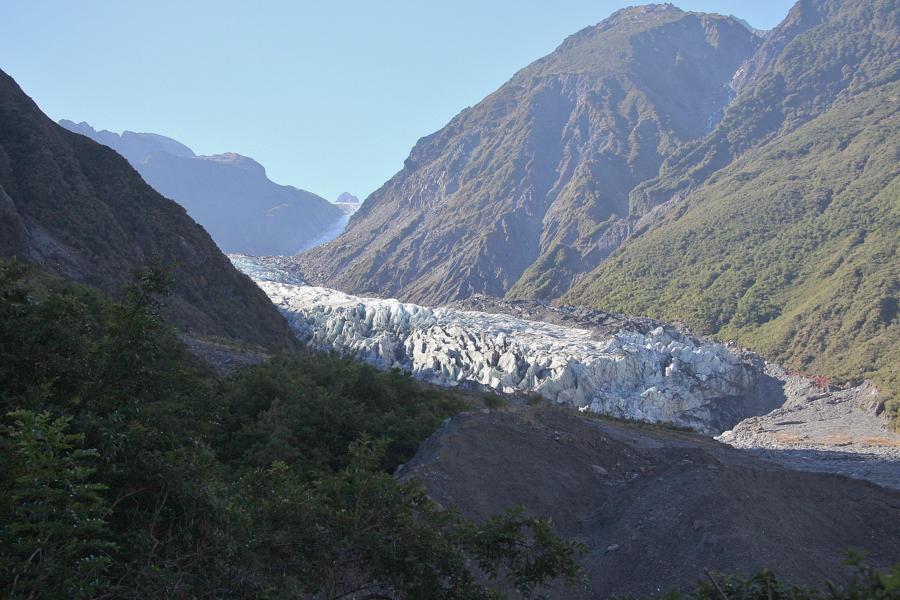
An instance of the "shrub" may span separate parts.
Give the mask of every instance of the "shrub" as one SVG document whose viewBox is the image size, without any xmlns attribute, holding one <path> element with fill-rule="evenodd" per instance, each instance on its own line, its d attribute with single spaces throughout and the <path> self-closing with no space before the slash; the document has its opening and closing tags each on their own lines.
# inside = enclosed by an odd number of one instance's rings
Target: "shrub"
<svg viewBox="0 0 900 600">
<path fill-rule="evenodd" d="M 496 394 L 491 393 L 483 396 L 483 401 L 486 408 L 492 411 L 498 411 L 504 409 L 508 404 L 508 400 L 505 398 Z"/>
</svg>

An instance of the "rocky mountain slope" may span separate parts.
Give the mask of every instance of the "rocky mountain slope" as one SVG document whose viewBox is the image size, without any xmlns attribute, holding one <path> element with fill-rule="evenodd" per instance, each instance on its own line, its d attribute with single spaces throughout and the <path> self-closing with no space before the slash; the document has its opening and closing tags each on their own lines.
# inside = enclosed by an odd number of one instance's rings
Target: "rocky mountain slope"
<svg viewBox="0 0 900 600">
<path fill-rule="evenodd" d="M 126 131 L 121 134 L 94 130 L 90 125 L 63 120 L 59 123 L 68 129 L 89 137 L 112 148 L 127 158 L 132 165 L 154 189 L 185 207 L 192 218 L 204 226 L 223 251 L 265 255 L 291 255 L 334 237 L 342 231 L 347 218 L 338 207 L 315 194 L 289 186 L 278 185 L 267 178 L 264 167 L 252 159 L 233 153 L 198 157 L 191 149 L 176 141 L 159 135 Z M 323 232 L 334 232 L 323 240 Z"/>
<path fill-rule="evenodd" d="M 797 2 L 783 21 L 766 38 L 759 50 L 736 71 L 730 85 L 736 95 L 726 108 L 722 119 L 707 136 L 684 145 L 666 159 L 658 176 L 643 183 L 631 193 L 630 204 L 640 207 L 652 207 L 682 197 L 741 154 L 795 130 L 801 125 L 831 109 L 836 102 L 846 101 L 886 83 L 896 80 L 898 72 L 897 3 L 881 0 L 802 0 Z"/>
<path fill-rule="evenodd" d="M 155 257 L 171 268 L 175 286 L 167 307 L 170 319 L 186 333 L 219 336 L 267 346 L 295 343 L 285 322 L 252 280 L 235 270 L 202 227 L 193 221 L 182 207 L 156 193 L 119 154 L 83 136 L 68 131 L 51 121 L 7 74 L 0 72 L 0 256 L 41 263 L 48 270 L 95 286 L 112 293 L 132 278 L 132 272 Z"/>
<path fill-rule="evenodd" d="M 399 470 L 401 477 L 414 477 L 425 485 L 429 495 L 444 506 L 456 506 L 466 515 L 480 520 L 506 506 L 522 504 L 535 514 L 549 515 L 561 536 L 582 542 L 588 550 L 582 560 L 588 578 L 585 587 L 555 590 L 548 597 L 563 599 L 600 598 L 629 594 L 655 597 L 671 589 L 687 587 L 706 577 L 704 569 L 750 575 L 765 567 L 775 570 L 788 582 L 813 585 L 842 576 L 839 565 L 848 547 L 868 548 L 871 562 L 888 567 L 896 562 L 900 531 L 888 525 L 900 519 L 900 492 L 839 476 L 791 471 L 695 434 L 581 416 L 556 409 L 526 409 L 511 412 L 471 413 L 452 418 L 421 446 L 416 456 Z"/>
<path fill-rule="evenodd" d="M 668 208 L 566 296 L 565 301 L 601 306 L 606 309 L 686 321 L 700 331 L 738 340 L 771 358 L 799 368 L 850 380 L 873 377 L 887 398 L 900 388 L 900 345 L 898 232 L 900 228 L 900 134 L 897 117 L 900 103 L 900 9 L 895 2 L 864 0 L 841 2 L 823 0 L 800 2 L 735 80 L 739 94 L 713 133 L 666 162 L 660 177 L 639 187 L 631 202 L 655 204 L 665 200 Z"/>
<path fill-rule="evenodd" d="M 873 377 L 887 399 L 900 385 L 897 232 L 900 228 L 897 113 L 900 66 L 900 8 L 890 0 L 799 0 L 779 26 L 760 37 L 732 19 L 681 12 L 669 5 L 627 9 L 569 38 L 556 52 L 525 68 L 499 90 L 417 144 L 401 172 L 374 193 L 340 239 L 300 257 L 298 266 L 311 282 L 347 291 L 438 304 L 482 294 L 512 298 L 549 299 L 688 323 L 695 330 L 737 340 L 773 360 L 850 382 Z"/>
<path fill-rule="evenodd" d="M 668 4 L 627 9 L 568 38 L 556 51 L 530 65 L 479 104 L 460 113 L 445 128 L 418 141 L 401 171 L 368 198 L 341 237 L 300 257 L 300 265 L 311 281 L 350 292 L 397 296 L 407 300 L 434 304 L 482 293 L 503 296 L 521 279 L 539 296 L 559 296 L 580 273 L 596 265 L 626 238 L 635 217 L 628 201 L 629 192 L 639 183 L 657 175 L 661 164 L 676 148 L 709 132 L 731 96 L 727 85 L 737 68 L 756 51 L 762 40 L 733 18 L 684 12 Z"/>
</svg>

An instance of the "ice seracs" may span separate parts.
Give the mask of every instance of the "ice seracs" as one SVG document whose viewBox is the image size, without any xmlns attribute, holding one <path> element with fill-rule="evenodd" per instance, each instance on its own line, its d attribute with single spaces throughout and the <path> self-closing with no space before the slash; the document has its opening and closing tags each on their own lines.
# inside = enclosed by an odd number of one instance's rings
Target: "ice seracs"
<svg viewBox="0 0 900 600">
<path fill-rule="evenodd" d="M 271 264 L 262 264 L 250 257 L 233 258 L 236 265 L 248 272 L 281 310 L 300 339 L 315 349 L 349 354 L 381 368 L 406 370 L 420 379 L 446 386 L 480 386 L 508 393 L 536 393 L 552 401 L 620 417 L 685 425 L 707 432 L 719 432 L 750 414 L 760 414 L 761 366 L 718 343 L 705 342 L 663 325 L 644 333 L 622 330 L 597 339 L 589 330 L 521 319 L 513 316 L 442 307 L 430 308 L 391 299 L 361 298 L 330 289 L 303 285 Z"/>
</svg>

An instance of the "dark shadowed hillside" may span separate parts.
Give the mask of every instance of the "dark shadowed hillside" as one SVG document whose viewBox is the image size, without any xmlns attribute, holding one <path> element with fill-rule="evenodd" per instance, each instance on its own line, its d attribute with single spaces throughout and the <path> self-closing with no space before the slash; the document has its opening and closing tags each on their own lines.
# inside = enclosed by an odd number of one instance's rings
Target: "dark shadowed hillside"
<svg viewBox="0 0 900 600">
<path fill-rule="evenodd" d="M 59 124 L 112 148 L 127 158 L 132 165 L 154 189 L 185 207 L 192 218 L 204 226 L 223 251 L 259 255 L 291 255 L 306 249 L 320 241 L 324 233 L 334 229 L 333 238 L 344 224 L 342 210 L 313 193 L 290 186 L 279 185 L 269 180 L 264 167 L 250 158 L 233 153 L 198 157 L 189 148 L 170 138 L 147 133 L 96 131 L 86 123 L 77 124 L 64 120 Z"/>
<path fill-rule="evenodd" d="M 69 132 L 48 119 L 10 77 L 0 71 L 0 255 L 41 263 L 51 271 L 98 287 L 111 294 L 131 279 L 133 271 L 156 257 L 173 271 L 174 291 L 168 310 L 171 320 L 183 330 L 197 334 L 222 336 L 265 345 L 292 344 L 292 337 L 282 317 L 253 282 L 235 270 L 202 227 L 193 221 L 182 207 L 156 193 L 118 153 L 83 136 Z"/>
<path fill-rule="evenodd" d="M 639 183 L 656 175 L 663 160 L 682 144 L 704 135 L 717 121 L 730 96 L 727 85 L 735 71 L 758 47 L 762 40 L 733 18 L 684 12 L 668 4 L 621 10 L 600 24 L 569 37 L 556 51 L 528 66 L 479 104 L 462 112 L 443 129 L 418 141 L 399 173 L 368 198 L 341 237 L 300 257 L 303 272 L 314 280 L 349 291 L 389 295 L 426 303 L 449 301 L 480 293 L 504 295 L 521 279 L 520 288 L 544 297 L 561 295 L 578 274 L 591 269 L 620 244 L 630 230 L 629 192 Z"/>
</svg>

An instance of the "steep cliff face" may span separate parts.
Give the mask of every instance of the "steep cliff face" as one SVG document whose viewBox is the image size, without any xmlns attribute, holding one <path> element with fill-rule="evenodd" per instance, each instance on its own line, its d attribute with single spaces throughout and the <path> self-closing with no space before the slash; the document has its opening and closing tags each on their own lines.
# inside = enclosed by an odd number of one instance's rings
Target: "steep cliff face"
<svg viewBox="0 0 900 600">
<path fill-rule="evenodd" d="M 627 9 L 568 38 L 555 52 L 527 67 L 482 102 L 458 115 L 443 129 L 418 141 L 401 171 L 368 199 L 340 238 L 299 258 L 300 267 L 311 280 L 349 291 L 396 296 L 415 301 L 438 303 L 484 293 L 501 296 L 509 292 L 545 297 L 560 295 L 578 275 L 596 265 L 626 238 L 634 217 L 628 203 L 629 192 L 639 183 L 656 175 L 663 160 L 684 142 L 703 136 L 717 121 L 730 93 L 726 86 L 737 69 L 757 48 L 761 40 L 733 18 L 682 12 L 669 4 Z"/>
<path fill-rule="evenodd" d="M 174 293 L 169 300 L 169 318 L 185 332 L 226 337 L 269 346 L 294 343 L 285 321 L 251 280 L 234 269 L 207 234 L 181 207 L 159 195 L 114 151 L 83 136 L 69 132 L 48 119 L 8 75 L 0 71 L 0 254 L 42 264 L 45 268 L 112 293 L 131 278 L 132 272 L 154 257 L 173 269 Z"/>
<path fill-rule="evenodd" d="M 63 120 L 60 125 L 110 147 L 122 154 L 155 190 L 185 207 L 192 218 L 205 227 L 222 250 L 260 255 L 292 255 L 340 234 L 346 222 L 346 217 L 338 207 L 315 194 L 289 186 L 278 185 L 267 178 L 265 168 L 253 159 L 233 153 L 199 157 L 188 147 L 170 138 L 147 133 L 96 131 L 86 123 L 77 124 Z M 327 239 L 322 238 L 324 232 L 331 232 Z"/>
</svg>

